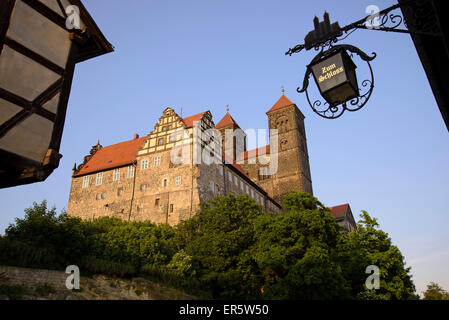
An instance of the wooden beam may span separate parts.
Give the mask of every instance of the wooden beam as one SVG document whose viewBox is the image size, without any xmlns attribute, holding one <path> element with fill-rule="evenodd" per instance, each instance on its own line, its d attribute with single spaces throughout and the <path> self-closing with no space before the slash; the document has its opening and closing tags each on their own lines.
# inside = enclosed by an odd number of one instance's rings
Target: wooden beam
<svg viewBox="0 0 449 320">
<path fill-rule="evenodd" d="M 15 1 L 16 0 L 2 0 L 2 3 L 0 7 L 0 54 L 1 54 L 6 36 L 7 31 L 9 27 L 11 14 L 14 7 Z"/>
<path fill-rule="evenodd" d="M 49 20 L 51 21 L 63 29 L 67 31 L 66 24 L 66 19 L 62 17 L 61 16 L 50 9 L 41 2 L 36 0 L 21 0 L 25 3 L 31 7 Z"/>
<path fill-rule="evenodd" d="M 59 66 L 46 58 L 31 50 L 27 48 L 18 42 L 14 40 L 7 37 L 4 40 L 4 44 L 14 50 L 35 61 L 50 70 L 58 74 L 59 75 L 63 75 L 64 73 L 64 69 Z"/>
</svg>

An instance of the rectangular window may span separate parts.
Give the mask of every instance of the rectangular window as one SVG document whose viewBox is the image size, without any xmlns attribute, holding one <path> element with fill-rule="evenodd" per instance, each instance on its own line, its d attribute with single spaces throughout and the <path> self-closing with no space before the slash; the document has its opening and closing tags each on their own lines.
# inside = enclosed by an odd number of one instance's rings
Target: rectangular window
<svg viewBox="0 0 449 320">
<path fill-rule="evenodd" d="M 232 181 L 232 174 L 229 170 L 228 172 L 228 178 L 231 183 Z"/>
<path fill-rule="evenodd" d="M 160 162 L 161 160 L 160 156 L 156 156 L 154 159 L 154 165 L 155 167 L 160 166 Z"/>
<path fill-rule="evenodd" d="M 144 170 L 148 168 L 148 160 L 142 160 L 141 165 L 141 170 Z"/>
<path fill-rule="evenodd" d="M 251 189 L 251 197 L 254 198 L 254 191 L 255 190 Z"/>
<path fill-rule="evenodd" d="M 142 191 L 145 191 L 147 187 L 147 185 L 146 184 L 142 184 L 140 187 L 141 192 Z"/>
<path fill-rule="evenodd" d="M 218 194 L 220 193 L 220 188 L 218 184 L 215 184 L 215 193 Z"/>
<path fill-rule="evenodd" d="M 244 186 L 243 181 L 240 181 L 240 186 L 242 191 L 244 191 Z"/>
<path fill-rule="evenodd" d="M 237 187 L 238 185 L 238 180 L 237 176 L 234 176 L 234 183 Z"/>
<path fill-rule="evenodd" d="M 167 187 L 168 181 L 167 179 L 163 179 L 163 187 Z"/>
<path fill-rule="evenodd" d="M 246 187 L 246 192 L 249 196 L 249 188 L 247 184 Z"/>
<path fill-rule="evenodd" d="M 122 196 L 123 192 L 123 188 L 119 188 L 117 191 L 117 195 L 120 196 Z"/>
<path fill-rule="evenodd" d="M 96 180 L 96 185 L 101 185 L 102 183 L 102 177 L 103 173 L 101 172 L 99 173 L 97 173 Z"/>
<path fill-rule="evenodd" d="M 172 213 L 174 208 L 173 209 L 173 204 L 170 204 L 170 213 Z"/>
<path fill-rule="evenodd" d="M 181 185 L 181 176 L 177 176 L 176 179 L 176 185 Z"/>
<path fill-rule="evenodd" d="M 87 188 L 89 185 L 89 176 L 84 176 L 83 181 L 82 188 Z"/>
<path fill-rule="evenodd" d="M 120 168 L 118 168 L 114 170 L 113 173 L 113 181 L 118 181 L 120 178 Z"/>
<path fill-rule="evenodd" d="M 135 167 L 131 165 L 131 166 L 128 167 L 128 178 L 130 178 L 134 177 L 134 175 Z"/>
<path fill-rule="evenodd" d="M 155 201 L 155 207 L 158 207 L 159 205 L 160 198 L 156 198 Z"/>
<path fill-rule="evenodd" d="M 219 168 L 219 172 L 222 177 L 223 175 L 223 166 L 220 165 Z"/>
<path fill-rule="evenodd" d="M 212 181 L 210 181 L 210 191 L 214 192 L 214 182 Z"/>
</svg>

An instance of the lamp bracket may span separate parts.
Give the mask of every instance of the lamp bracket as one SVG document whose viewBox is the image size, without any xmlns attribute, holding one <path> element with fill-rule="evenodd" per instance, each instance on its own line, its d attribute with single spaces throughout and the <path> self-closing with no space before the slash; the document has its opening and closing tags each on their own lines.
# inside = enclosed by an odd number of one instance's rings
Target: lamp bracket
<svg viewBox="0 0 449 320">
<path fill-rule="evenodd" d="M 429 0 L 411 0 L 401 4 L 396 4 L 371 15 L 365 17 L 341 28 L 339 27 L 338 22 L 330 24 L 328 12 L 324 13 L 324 22 L 319 22 L 317 17 L 314 18 L 315 29 L 307 34 L 304 40 L 304 44 L 300 44 L 288 50 L 285 54 L 290 56 L 294 53 L 300 52 L 304 49 L 309 50 L 313 48 L 317 50 L 324 48 L 344 39 L 357 29 L 374 30 L 387 32 L 391 32 L 413 34 L 429 36 L 443 36 L 436 20 L 431 17 L 424 14 L 425 11 L 420 9 L 424 6 L 429 4 Z M 410 12 L 410 16 L 413 16 L 413 21 L 406 21 L 400 13 L 391 12 L 400 8 L 404 12 Z"/>
</svg>

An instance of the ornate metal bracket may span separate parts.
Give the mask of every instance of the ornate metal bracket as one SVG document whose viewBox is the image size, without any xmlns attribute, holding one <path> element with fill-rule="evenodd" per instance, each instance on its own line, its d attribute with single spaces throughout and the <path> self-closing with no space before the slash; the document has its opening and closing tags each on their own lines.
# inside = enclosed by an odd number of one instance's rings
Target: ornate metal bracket
<svg viewBox="0 0 449 320">
<path fill-rule="evenodd" d="M 376 56 L 376 52 L 373 52 L 371 57 L 358 48 L 354 46 L 346 44 L 331 46 L 331 48 L 325 51 L 322 50 L 312 59 L 311 64 L 341 49 L 344 49 L 359 56 L 362 60 L 367 62 L 370 73 L 370 79 L 366 79 L 362 81 L 362 87 L 366 89 L 364 93 L 359 93 L 358 97 L 352 99 L 340 105 L 330 105 L 326 102 L 323 103 L 322 100 L 316 100 L 312 103 L 310 99 L 308 91 L 309 79 L 312 72 L 310 68 L 308 67 L 304 77 L 302 89 L 297 88 L 298 93 L 306 92 L 306 97 L 309 104 L 313 111 L 322 117 L 329 119 L 335 119 L 341 116 L 345 110 L 353 112 L 361 109 L 367 102 L 370 98 L 374 87 L 374 80 L 373 71 L 370 63 Z M 319 108 L 322 104 L 325 108 Z"/>
<path fill-rule="evenodd" d="M 408 2 L 391 6 L 372 15 L 369 15 L 344 27 L 340 28 L 337 23 L 330 24 L 328 15 L 326 12 L 322 23 L 315 22 L 315 30 L 311 32 L 306 36 L 304 44 L 300 44 L 288 50 L 285 54 L 290 56 L 294 53 L 300 52 L 304 49 L 309 50 L 313 48 L 317 50 L 324 48 L 344 39 L 357 29 L 375 30 L 379 31 L 403 33 L 424 35 L 431 36 L 442 36 L 436 21 L 429 19 L 425 16 L 425 11 L 420 9 L 424 6 L 429 4 L 427 0 L 410 0 Z M 407 21 L 398 13 L 391 12 L 399 8 L 403 11 L 410 11 L 419 23 L 412 23 Z M 400 28 L 401 25 L 406 28 Z"/>
</svg>

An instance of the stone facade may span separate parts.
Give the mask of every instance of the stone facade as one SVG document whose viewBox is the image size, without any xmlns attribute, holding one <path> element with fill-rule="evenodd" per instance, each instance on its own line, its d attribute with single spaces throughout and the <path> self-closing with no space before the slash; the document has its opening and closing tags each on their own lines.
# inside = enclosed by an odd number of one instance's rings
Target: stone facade
<svg viewBox="0 0 449 320">
<path fill-rule="evenodd" d="M 198 211 L 201 202 L 214 199 L 218 195 L 226 195 L 230 193 L 237 195 L 246 193 L 256 201 L 264 210 L 279 213 L 281 208 L 277 202 L 234 161 L 229 162 L 222 155 L 222 141 L 214 136 L 214 124 L 209 111 L 187 118 L 181 118 L 170 108 L 166 108 L 150 135 L 143 138 L 136 136 L 132 140 L 103 148 L 98 142 L 80 166 L 75 165 L 68 205 L 68 214 L 85 219 L 92 219 L 104 216 L 115 217 L 131 221 L 149 221 L 174 225 L 192 216 Z"/>
</svg>

